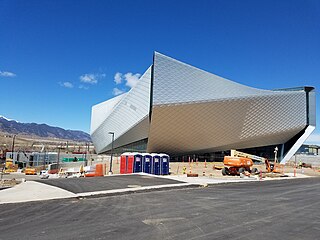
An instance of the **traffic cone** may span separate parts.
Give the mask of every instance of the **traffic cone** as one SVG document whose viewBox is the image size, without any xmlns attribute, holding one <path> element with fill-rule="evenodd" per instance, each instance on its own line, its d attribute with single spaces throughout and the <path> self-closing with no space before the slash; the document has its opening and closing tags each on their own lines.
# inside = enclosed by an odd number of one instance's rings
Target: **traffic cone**
<svg viewBox="0 0 320 240">
<path fill-rule="evenodd" d="M 183 170 L 183 174 L 186 174 L 186 169 L 187 169 L 184 165 Z"/>
</svg>

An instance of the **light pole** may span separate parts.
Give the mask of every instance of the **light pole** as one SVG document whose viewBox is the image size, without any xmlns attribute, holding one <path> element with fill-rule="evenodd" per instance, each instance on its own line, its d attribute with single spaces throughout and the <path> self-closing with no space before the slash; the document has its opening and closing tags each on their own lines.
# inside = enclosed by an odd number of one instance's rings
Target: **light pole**
<svg viewBox="0 0 320 240">
<path fill-rule="evenodd" d="M 57 163 L 58 171 L 60 168 L 60 152 L 62 148 L 62 146 L 61 141 L 58 147 Z"/>
<path fill-rule="evenodd" d="M 14 156 L 14 151 L 15 139 L 16 135 L 13 135 L 12 147 L 12 151 L 10 152 L 12 152 L 11 157 L 12 161 Z"/>
<path fill-rule="evenodd" d="M 85 164 L 87 167 L 88 163 L 88 160 L 87 159 L 91 157 L 89 157 L 90 155 L 89 156 L 90 152 L 90 142 L 89 144 L 88 142 L 87 147 L 86 154 L 87 152 L 86 160 Z"/>
<path fill-rule="evenodd" d="M 89 155 L 89 151 L 90 149 L 89 148 L 90 144 L 91 143 L 87 142 L 85 144 L 85 152 L 84 165 L 87 166 L 88 160 L 87 160 Z"/>
<path fill-rule="evenodd" d="M 277 164 L 277 157 L 278 147 L 275 147 L 274 153 L 275 153 L 274 165 L 276 162 Z"/>
<path fill-rule="evenodd" d="M 111 155 L 110 162 L 109 175 L 112 175 L 112 165 L 113 155 L 114 141 L 114 132 L 110 132 L 108 133 L 112 135 L 112 140 Z"/>
</svg>

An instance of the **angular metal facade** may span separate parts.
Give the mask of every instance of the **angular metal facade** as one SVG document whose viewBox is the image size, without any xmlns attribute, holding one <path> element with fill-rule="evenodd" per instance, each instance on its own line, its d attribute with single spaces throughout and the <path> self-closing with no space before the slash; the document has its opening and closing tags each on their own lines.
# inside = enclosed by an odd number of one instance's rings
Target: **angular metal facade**
<svg viewBox="0 0 320 240">
<path fill-rule="evenodd" d="M 315 93 L 313 88 L 303 88 L 273 91 L 257 89 L 242 85 L 207 72 L 158 53 L 155 53 L 153 64 L 140 79 L 138 84 L 127 93 L 100 104 L 93 106 L 92 112 L 91 137 L 98 153 L 109 151 L 111 147 L 111 136 L 108 136 L 108 132 L 116 132 L 115 148 L 120 148 L 131 143 L 147 139 L 146 152 L 165 152 L 170 154 L 179 155 L 193 153 L 203 153 L 228 150 L 233 148 L 240 149 L 282 144 L 287 146 L 283 156 L 285 160 L 298 145 L 308 137 L 315 127 Z"/>
<path fill-rule="evenodd" d="M 90 132 L 92 140 L 98 153 L 106 152 L 111 149 L 111 142 L 112 140 L 109 132 L 113 132 L 115 135 L 114 147 L 116 148 L 148 137 L 149 124 L 148 117 L 150 105 L 151 75 L 151 67 L 150 67 L 141 77 L 137 85 L 128 92 L 106 102 L 93 106 L 91 120 L 91 130 Z M 100 115 L 106 116 L 102 121 Z"/>
</svg>

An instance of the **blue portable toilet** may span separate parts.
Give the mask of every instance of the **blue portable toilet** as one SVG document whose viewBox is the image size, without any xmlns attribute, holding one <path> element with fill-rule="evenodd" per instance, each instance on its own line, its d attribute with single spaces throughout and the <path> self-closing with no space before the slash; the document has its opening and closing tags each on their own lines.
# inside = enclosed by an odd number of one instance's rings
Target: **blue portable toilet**
<svg viewBox="0 0 320 240">
<path fill-rule="evenodd" d="M 145 173 L 151 174 L 152 166 L 152 156 L 148 153 L 144 153 L 140 155 L 142 155 L 142 171 Z"/>
<path fill-rule="evenodd" d="M 152 155 L 151 153 L 152 159 L 152 174 L 159 175 L 161 174 L 161 167 L 160 160 L 161 162 L 159 154 L 153 153 Z"/>
<path fill-rule="evenodd" d="M 169 175 L 169 163 L 170 159 L 169 155 L 165 154 L 159 154 L 160 158 L 161 171 L 161 175 Z"/>
<path fill-rule="evenodd" d="M 133 171 L 134 173 L 141 172 L 142 172 L 142 155 L 139 153 L 134 153 L 134 166 Z"/>
</svg>

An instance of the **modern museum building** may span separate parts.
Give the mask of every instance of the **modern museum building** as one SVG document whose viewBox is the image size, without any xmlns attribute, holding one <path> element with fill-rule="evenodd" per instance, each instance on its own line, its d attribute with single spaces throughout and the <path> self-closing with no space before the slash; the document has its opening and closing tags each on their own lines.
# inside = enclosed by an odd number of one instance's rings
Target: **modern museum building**
<svg viewBox="0 0 320 240">
<path fill-rule="evenodd" d="M 153 58 L 153 63 L 140 78 L 136 86 L 129 91 L 92 107 L 91 126 L 91 137 L 96 149 L 97 153 L 110 153 L 112 148 L 115 153 L 132 152 L 148 152 L 167 153 L 177 160 L 190 156 L 208 160 L 218 160 L 231 149 L 235 149 L 271 159 L 274 159 L 274 148 L 278 147 L 278 159 L 284 163 L 289 160 L 313 131 L 316 123 L 315 91 L 313 87 L 305 87 L 271 90 L 257 89 L 237 83 L 189 65 L 159 53 L 155 52 Z"/>
</svg>

